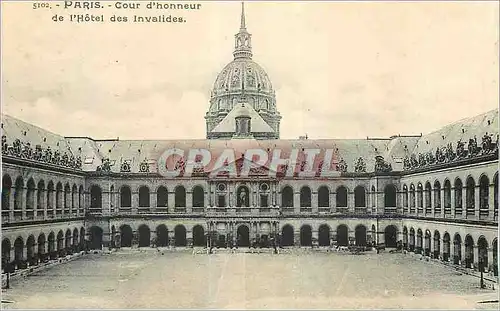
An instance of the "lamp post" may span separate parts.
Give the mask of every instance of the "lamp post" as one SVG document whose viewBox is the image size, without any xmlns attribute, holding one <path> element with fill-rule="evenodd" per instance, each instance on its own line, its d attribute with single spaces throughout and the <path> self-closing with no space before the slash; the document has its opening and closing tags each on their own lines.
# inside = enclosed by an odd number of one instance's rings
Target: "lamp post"
<svg viewBox="0 0 500 311">
<path fill-rule="evenodd" d="M 482 257 L 480 257 L 479 260 L 480 279 L 480 288 L 483 289 L 486 287 L 484 283 L 483 270 L 484 272 L 484 262 Z"/>
</svg>

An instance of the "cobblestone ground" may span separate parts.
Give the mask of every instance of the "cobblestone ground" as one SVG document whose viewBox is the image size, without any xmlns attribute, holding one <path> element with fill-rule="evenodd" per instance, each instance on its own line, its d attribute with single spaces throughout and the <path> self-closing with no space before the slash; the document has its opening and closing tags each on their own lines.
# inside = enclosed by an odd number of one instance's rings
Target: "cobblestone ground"
<svg viewBox="0 0 500 311">
<path fill-rule="evenodd" d="M 210 308 L 329 308 L 388 308 L 497 309 L 499 304 L 478 304 L 477 301 L 498 299 L 498 290 L 479 290 L 477 278 L 460 274 L 439 264 L 421 261 L 409 255 L 397 254 L 375 254 L 353 255 L 333 253 L 269 254 L 236 254 L 222 253 L 211 255 L 182 252 L 163 253 L 152 251 L 122 251 L 111 254 L 92 254 L 71 262 L 54 267 L 21 280 L 12 281 L 12 289 L 3 291 L 3 299 L 12 303 L 2 303 L 2 308 Z"/>
</svg>

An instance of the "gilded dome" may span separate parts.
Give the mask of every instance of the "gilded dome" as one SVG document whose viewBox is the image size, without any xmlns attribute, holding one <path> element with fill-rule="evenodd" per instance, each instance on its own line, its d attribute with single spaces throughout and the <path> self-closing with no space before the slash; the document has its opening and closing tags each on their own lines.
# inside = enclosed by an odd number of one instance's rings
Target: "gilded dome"
<svg viewBox="0 0 500 311">
<path fill-rule="evenodd" d="M 274 93 L 271 82 L 267 74 L 261 66 L 249 58 L 236 58 L 222 69 L 221 73 L 217 77 L 213 89 L 212 96 L 217 96 L 229 93 L 242 93 L 243 91 L 251 93 L 255 92 L 273 96 Z"/>
</svg>

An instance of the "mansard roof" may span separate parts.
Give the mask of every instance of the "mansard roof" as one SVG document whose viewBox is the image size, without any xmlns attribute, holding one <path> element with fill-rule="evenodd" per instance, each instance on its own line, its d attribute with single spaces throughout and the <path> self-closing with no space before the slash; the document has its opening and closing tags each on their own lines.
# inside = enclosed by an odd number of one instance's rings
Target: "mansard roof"
<svg viewBox="0 0 500 311">
<path fill-rule="evenodd" d="M 164 151 L 171 148 L 177 148 L 185 150 L 192 148 L 207 149 L 211 151 L 212 158 L 216 158 L 224 149 L 234 149 L 237 154 L 249 149 L 282 149 L 282 159 L 294 148 L 299 149 L 333 149 L 341 160 L 347 164 L 347 172 L 354 172 L 357 161 L 361 157 L 366 165 L 366 172 L 373 172 L 377 156 L 381 156 L 396 171 L 403 171 L 403 163 L 411 154 L 435 152 L 436 148 L 446 147 L 450 142 L 454 147 L 459 139 L 464 142 L 477 135 L 478 145 L 481 145 L 481 138 L 485 133 L 498 135 L 498 110 L 493 110 L 478 116 L 462 120 L 446 126 L 439 130 L 422 136 L 396 136 L 385 139 L 336 139 L 256 140 L 250 139 L 218 140 L 96 140 L 85 137 L 78 138 L 64 137 L 53 133 L 28 123 L 6 115 L 2 115 L 2 128 L 5 141 L 2 150 L 3 156 L 16 156 L 5 151 L 17 139 L 24 144 L 29 142 L 32 149 L 38 144 L 44 149 L 49 147 L 53 152 L 57 150 L 61 155 L 65 152 L 81 159 L 81 169 L 85 171 L 97 171 L 105 159 L 109 159 L 112 172 L 129 172 L 133 173 L 157 171 L 156 162 Z"/>
</svg>

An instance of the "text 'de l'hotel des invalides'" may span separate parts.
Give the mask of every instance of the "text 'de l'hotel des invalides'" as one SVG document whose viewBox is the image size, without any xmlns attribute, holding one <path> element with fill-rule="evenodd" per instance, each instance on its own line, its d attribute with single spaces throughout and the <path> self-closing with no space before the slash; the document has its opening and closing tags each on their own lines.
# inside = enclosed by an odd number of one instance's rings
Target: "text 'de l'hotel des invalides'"
<svg viewBox="0 0 500 311">
<path fill-rule="evenodd" d="M 33 1 L 31 4 L 34 10 L 49 11 L 52 21 L 59 23 L 137 23 L 151 23 L 180 24 L 188 22 L 191 12 L 195 12 L 202 9 L 202 4 L 190 1 L 183 2 L 163 1 L 132 1 Z"/>
</svg>

